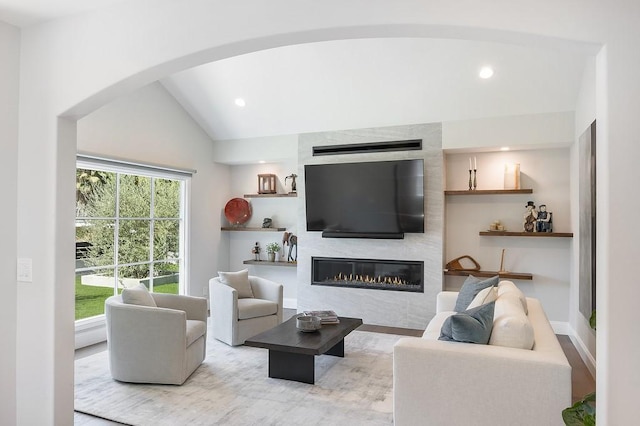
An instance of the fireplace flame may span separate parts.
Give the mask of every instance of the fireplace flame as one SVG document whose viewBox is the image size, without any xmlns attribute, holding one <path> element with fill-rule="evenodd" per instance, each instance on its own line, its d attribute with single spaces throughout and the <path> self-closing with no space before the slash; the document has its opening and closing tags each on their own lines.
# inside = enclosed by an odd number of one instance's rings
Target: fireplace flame
<svg viewBox="0 0 640 426">
<path fill-rule="evenodd" d="M 367 284 L 381 284 L 399 286 L 405 285 L 409 285 L 410 283 L 400 277 L 396 276 L 391 277 L 387 276 L 383 276 L 355 275 L 351 274 L 347 275 L 340 272 L 340 273 L 332 278 L 328 277 L 324 281 L 339 282 L 355 282 Z"/>
</svg>

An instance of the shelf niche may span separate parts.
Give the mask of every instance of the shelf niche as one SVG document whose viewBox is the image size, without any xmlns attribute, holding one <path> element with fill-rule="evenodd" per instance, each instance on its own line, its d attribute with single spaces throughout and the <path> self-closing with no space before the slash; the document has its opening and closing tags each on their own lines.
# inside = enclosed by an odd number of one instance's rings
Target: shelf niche
<svg viewBox="0 0 640 426">
<path fill-rule="evenodd" d="M 508 279 L 531 280 L 533 279 L 532 274 L 528 273 L 508 272 L 486 271 L 464 270 L 444 270 L 444 275 L 455 276 L 465 276 L 472 275 L 475 277 L 489 278 L 497 275 L 501 278 Z"/>
</svg>

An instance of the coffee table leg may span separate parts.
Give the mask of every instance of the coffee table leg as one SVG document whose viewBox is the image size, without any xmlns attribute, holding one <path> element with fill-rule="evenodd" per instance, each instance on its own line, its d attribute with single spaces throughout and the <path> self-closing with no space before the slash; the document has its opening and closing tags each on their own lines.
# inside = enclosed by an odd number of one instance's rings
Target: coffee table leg
<svg viewBox="0 0 640 426">
<path fill-rule="evenodd" d="M 342 339 L 335 345 L 326 352 L 324 353 L 327 355 L 337 356 L 340 357 L 344 357 L 344 339 Z"/>
<path fill-rule="evenodd" d="M 284 352 L 273 350 L 269 350 L 269 377 L 297 381 L 305 383 L 314 384 L 315 380 L 314 356 L 288 352 Z"/>
</svg>

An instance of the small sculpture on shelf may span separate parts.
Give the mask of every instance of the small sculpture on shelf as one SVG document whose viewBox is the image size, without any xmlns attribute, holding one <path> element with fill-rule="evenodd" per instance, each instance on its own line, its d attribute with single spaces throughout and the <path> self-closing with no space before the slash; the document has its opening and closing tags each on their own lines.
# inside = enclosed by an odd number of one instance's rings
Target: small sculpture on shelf
<svg viewBox="0 0 640 426">
<path fill-rule="evenodd" d="M 273 224 L 273 222 L 271 218 L 265 218 L 263 219 L 262 228 L 271 228 Z"/>
<path fill-rule="evenodd" d="M 292 180 L 291 187 L 291 191 L 288 193 L 293 194 L 297 192 L 297 187 L 296 182 L 297 174 L 292 174 L 290 175 L 285 177 L 285 186 L 288 178 Z"/>
<path fill-rule="evenodd" d="M 543 232 L 552 233 L 552 213 L 547 211 L 545 204 L 541 204 L 539 207 L 540 210 L 538 211 L 536 225 L 536 232 Z"/>
<path fill-rule="evenodd" d="M 254 247 L 253 247 L 251 251 L 255 258 L 255 261 L 260 261 L 260 253 L 261 249 L 259 245 L 259 242 L 256 242 Z"/>
<path fill-rule="evenodd" d="M 536 209 L 533 201 L 528 201 L 526 208 L 527 210 L 524 215 L 524 219 L 523 226 L 525 232 L 535 232 L 536 228 L 536 222 L 538 215 L 538 213 Z"/>
<path fill-rule="evenodd" d="M 490 224 L 489 229 L 491 231 L 504 231 L 505 229 L 503 224 L 498 220 L 496 220 Z"/>
<path fill-rule="evenodd" d="M 283 235 L 283 241 L 282 239 L 283 246 L 288 245 L 289 247 L 287 259 L 287 262 L 297 263 L 297 236 L 292 233 L 286 232 Z M 295 256 L 292 255 L 295 248 Z"/>
<path fill-rule="evenodd" d="M 445 265 L 445 269 L 451 271 L 481 271 L 481 266 L 475 259 L 468 255 L 463 255 L 449 262 Z M 461 261 L 466 261 L 464 266 Z M 470 261 L 472 265 L 468 263 Z"/>
</svg>

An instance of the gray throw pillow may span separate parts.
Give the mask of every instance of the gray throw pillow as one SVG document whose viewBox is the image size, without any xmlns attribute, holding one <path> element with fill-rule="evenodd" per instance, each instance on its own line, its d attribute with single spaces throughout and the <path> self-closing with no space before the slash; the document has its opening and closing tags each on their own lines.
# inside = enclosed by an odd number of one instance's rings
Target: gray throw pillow
<svg viewBox="0 0 640 426">
<path fill-rule="evenodd" d="M 133 304 L 137 305 L 153 307 L 157 307 L 155 301 L 144 284 L 139 283 L 135 286 L 130 288 L 123 289 L 121 295 L 123 303 L 128 304 Z"/>
<path fill-rule="evenodd" d="M 484 289 L 489 287 L 498 285 L 499 280 L 499 276 L 495 276 L 484 280 L 481 280 L 471 275 L 469 275 L 460 290 L 457 298 L 454 310 L 457 312 L 464 312 L 468 307 L 478 293 Z"/>
<path fill-rule="evenodd" d="M 244 269 L 237 272 L 218 272 L 219 277 L 221 282 L 226 285 L 230 286 L 236 290 L 238 294 L 238 298 L 252 298 L 254 297 L 251 285 L 248 276 L 248 269 Z"/>
<path fill-rule="evenodd" d="M 439 340 L 481 344 L 487 344 L 490 338 L 493 325 L 493 320 L 495 305 L 495 301 L 471 309 L 461 313 L 452 315 L 443 322 L 440 335 Z"/>
</svg>

